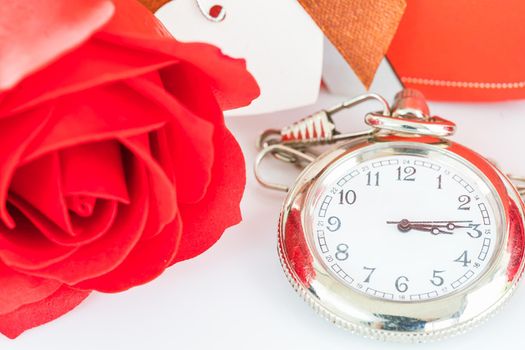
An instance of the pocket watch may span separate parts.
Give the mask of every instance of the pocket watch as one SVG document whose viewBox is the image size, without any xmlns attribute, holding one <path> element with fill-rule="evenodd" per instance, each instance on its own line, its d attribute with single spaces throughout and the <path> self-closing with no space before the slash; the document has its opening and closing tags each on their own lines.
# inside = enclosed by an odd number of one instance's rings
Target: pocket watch
<svg viewBox="0 0 525 350">
<path fill-rule="evenodd" d="M 338 326 L 376 339 L 420 342 L 458 334 L 478 324 L 496 311 L 513 293 L 524 267 L 524 205 L 521 198 L 525 188 L 519 186 L 520 179 L 505 175 L 492 163 L 473 151 L 446 138 L 454 133 L 456 126 L 453 122 L 430 114 L 422 93 L 415 90 L 404 90 L 397 95 L 392 110 L 383 98 L 375 94 L 365 94 L 329 110 L 323 110 L 280 130 L 266 130 L 259 139 L 261 150 L 256 159 L 255 176 L 264 187 L 287 191 L 278 225 L 278 250 L 283 269 L 293 287 L 317 312 Z M 339 133 L 333 120 L 334 113 L 371 99 L 381 104 L 381 111 L 368 113 L 364 119 L 370 130 L 351 134 Z M 260 164 L 267 155 L 304 168 L 292 187 L 269 182 L 262 177 Z M 328 147 L 322 154 L 315 153 L 316 148 Z"/>
</svg>

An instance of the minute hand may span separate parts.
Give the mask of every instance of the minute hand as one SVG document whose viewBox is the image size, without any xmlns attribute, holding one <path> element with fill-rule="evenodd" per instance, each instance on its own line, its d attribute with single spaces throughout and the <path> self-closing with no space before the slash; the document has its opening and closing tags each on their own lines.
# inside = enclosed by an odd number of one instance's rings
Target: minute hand
<svg viewBox="0 0 525 350">
<path fill-rule="evenodd" d="M 410 224 L 410 229 L 421 231 L 429 232 L 435 235 L 440 234 L 453 234 L 453 232 L 443 230 L 442 228 L 446 227 L 445 225 L 441 225 L 423 224 L 412 224 L 411 226 Z"/>
<path fill-rule="evenodd" d="M 400 221 L 387 221 L 387 224 L 397 224 L 398 229 L 402 232 L 407 232 L 413 229 L 420 231 L 429 232 L 436 235 L 439 234 L 453 234 L 453 230 L 457 228 L 470 228 L 472 224 L 472 221 L 449 220 L 449 221 L 441 220 L 443 221 L 411 221 L 404 219 Z M 459 224 L 469 224 L 467 225 L 457 225 Z"/>
</svg>

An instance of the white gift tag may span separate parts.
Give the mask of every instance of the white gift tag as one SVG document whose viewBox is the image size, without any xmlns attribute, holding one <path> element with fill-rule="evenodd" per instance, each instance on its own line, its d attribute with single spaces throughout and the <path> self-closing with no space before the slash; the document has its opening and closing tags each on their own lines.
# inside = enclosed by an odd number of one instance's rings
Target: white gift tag
<svg viewBox="0 0 525 350">
<path fill-rule="evenodd" d="M 321 80 L 323 52 L 323 34 L 296 0 L 200 0 L 205 10 L 220 4 L 226 13 L 225 19 L 218 23 L 207 20 L 200 11 L 195 0 L 173 0 L 162 6 L 155 14 L 178 40 L 204 42 L 216 45 L 228 56 L 246 58 L 248 70 L 253 74 L 261 89 L 261 96 L 249 106 L 227 112 L 227 115 L 237 115 L 258 114 L 293 108 L 314 103 L 318 96 Z"/>
<path fill-rule="evenodd" d="M 366 89 L 352 69 L 333 45 L 325 38 L 325 43 L 323 67 L 323 80 L 327 88 L 331 93 L 344 96 L 355 96 L 366 92 Z M 378 93 L 390 101 L 394 98 L 395 94 L 402 89 L 402 85 L 386 59 L 382 59 L 373 81 L 368 91 Z"/>
</svg>

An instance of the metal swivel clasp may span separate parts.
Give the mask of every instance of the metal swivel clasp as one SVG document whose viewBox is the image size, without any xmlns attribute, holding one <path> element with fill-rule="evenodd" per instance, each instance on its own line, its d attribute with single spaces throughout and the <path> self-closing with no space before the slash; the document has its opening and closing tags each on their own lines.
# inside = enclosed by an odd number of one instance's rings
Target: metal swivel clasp
<svg viewBox="0 0 525 350">
<path fill-rule="evenodd" d="M 377 114 L 386 116 L 390 115 L 390 109 L 387 101 L 379 95 L 370 93 L 359 96 L 327 110 L 321 110 L 309 116 L 279 130 L 275 129 L 269 129 L 262 133 L 259 138 L 257 144 L 258 148 L 262 149 L 270 145 L 280 144 L 299 149 L 303 149 L 310 146 L 334 143 L 338 141 L 363 136 L 371 133 L 371 130 L 355 133 L 342 133 L 337 129 L 332 117 L 334 114 L 362 103 L 369 100 L 375 100 L 379 102 L 381 106 L 381 111 Z"/>
<path fill-rule="evenodd" d="M 406 89 L 401 91 L 396 95 L 391 115 L 387 115 L 375 112 L 369 113 L 365 116 L 365 121 L 369 126 L 394 133 L 403 134 L 440 137 L 445 137 L 453 135 L 456 130 L 456 126 L 453 122 L 437 116 L 431 116 L 425 99 L 422 93 L 414 89 Z"/>
<path fill-rule="evenodd" d="M 281 160 L 301 166 L 315 160 L 316 155 L 311 153 L 310 149 L 315 146 L 330 144 L 345 140 L 350 140 L 366 136 L 371 136 L 377 133 L 416 137 L 421 136 L 445 137 L 453 134 L 457 126 L 452 122 L 436 116 L 431 116 L 423 95 L 417 90 L 407 89 L 399 92 L 396 96 L 392 111 L 387 101 L 381 96 L 371 93 L 361 95 L 327 110 L 322 110 L 281 129 L 268 129 L 261 134 L 257 141 L 257 146 L 260 151 L 255 161 L 254 169 L 256 178 L 263 186 L 286 191 L 287 187 L 279 184 L 269 183 L 262 179 L 260 173 L 260 164 L 268 153 Z M 381 111 L 366 113 L 365 122 L 370 128 L 364 131 L 353 133 L 343 133 L 338 130 L 332 116 L 341 111 L 372 99 L 380 103 Z"/>
</svg>

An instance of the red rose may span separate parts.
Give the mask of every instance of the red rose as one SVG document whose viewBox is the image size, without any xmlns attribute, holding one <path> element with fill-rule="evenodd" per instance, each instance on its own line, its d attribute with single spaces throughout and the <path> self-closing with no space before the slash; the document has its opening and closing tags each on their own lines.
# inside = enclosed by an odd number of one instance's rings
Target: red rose
<svg viewBox="0 0 525 350">
<path fill-rule="evenodd" d="M 148 11 L 134 0 L 23 0 L 3 2 L 0 19 L 0 257 L 0 331 L 11 338 L 27 329 L 52 320 L 78 305 L 91 291 L 118 292 L 153 279 L 174 263 L 200 254 L 214 243 L 225 229 L 240 220 L 239 205 L 245 182 L 243 157 L 237 144 L 225 126 L 221 110 L 249 104 L 259 93 L 256 83 L 246 70 L 244 61 L 227 58 L 216 48 L 205 44 L 185 44 L 175 41 Z"/>
</svg>

